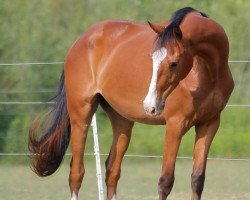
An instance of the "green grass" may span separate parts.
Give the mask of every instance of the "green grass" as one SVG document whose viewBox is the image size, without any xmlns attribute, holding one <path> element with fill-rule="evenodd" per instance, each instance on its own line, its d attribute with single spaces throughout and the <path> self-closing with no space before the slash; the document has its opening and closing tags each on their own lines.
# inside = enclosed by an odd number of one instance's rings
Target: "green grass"
<svg viewBox="0 0 250 200">
<path fill-rule="evenodd" d="M 29 169 L 28 165 L 14 165 L 4 164 L 0 165 L 0 200 L 31 200 L 35 199 L 46 200 L 52 200 L 70 199 L 70 195 L 68 185 L 69 159 L 67 158 L 58 172 L 54 175 L 48 178 L 42 179 L 38 177 Z M 240 162 L 230 161 L 209 161 L 208 163 L 205 187 L 203 196 L 203 200 L 235 200 L 233 199 L 241 200 L 250 199 L 250 176 L 249 171 L 250 163 L 241 161 Z M 157 184 L 160 173 L 161 165 L 161 159 L 151 159 L 139 158 L 135 161 L 129 158 L 125 158 L 123 165 L 122 174 L 118 189 L 118 196 L 119 200 L 146 200 L 157 199 Z M 176 179 L 174 187 L 169 200 L 183 200 L 190 199 L 190 178 L 192 167 L 192 160 L 178 160 L 176 167 Z M 82 187 L 80 191 L 80 199 L 91 200 L 98 199 L 94 158 L 89 156 L 86 161 L 86 173 Z M 102 156 L 102 164 L 105 158 Z M 103 173 L 104 168 L 102 167 Z"/>
</svg>

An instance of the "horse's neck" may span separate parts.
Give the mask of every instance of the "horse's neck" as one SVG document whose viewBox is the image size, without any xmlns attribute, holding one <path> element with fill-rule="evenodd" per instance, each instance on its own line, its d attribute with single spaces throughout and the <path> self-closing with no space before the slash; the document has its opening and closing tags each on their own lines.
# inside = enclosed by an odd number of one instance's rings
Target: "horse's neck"
<svg viewBox="0 0 250 200">
<path fill-rule="evenodd" d="M 206 89 L 210 88 L 216 83 L 217 77 L 217 70 L 216 66 L 213 65 L 208 63 L 206 60 L 201 57 L 195 55 L 193 63 L 193 68 L 192 66 L 191 70 L 187 76 L 182 82 L 182 86 L 183 84 L 188 90 L 193 91 L 193 92 L 201 89 L 205 91 Z"/>
<path fill-rule="evenodd" d="M 212 20 L 208 18 L 203 18 L 199 16 L 200 26 L 190 26 L 190 24 L 186 23 L 185 27 L 184 27 L 189 36 L 184 40 L 185 44 L 188 48 L 194 59 L 194 65 L 192 70 L 198 72 L 199 76 L 196 77 L 201 79 L 200 81 L 204 80 L 204 82 L 215 82 L 219 79 L 221 79 L 228 67 L 228 60 L 229 48 L 228 39 L 222 27 Z M 195 18 L 197 16 L 192 16 Z"/>
</svg>

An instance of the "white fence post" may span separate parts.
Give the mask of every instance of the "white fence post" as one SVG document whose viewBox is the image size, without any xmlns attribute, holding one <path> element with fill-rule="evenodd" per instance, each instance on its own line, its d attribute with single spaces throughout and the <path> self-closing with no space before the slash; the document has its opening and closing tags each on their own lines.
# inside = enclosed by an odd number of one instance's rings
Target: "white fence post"
<svg viewBox="0 0 250 200">
<path fill-rule="evenodd" d="M 94 142 L 94 153 L 96 161 L 96 174 L 98 186 L 98 190 L 99 200 L 104 200 L 104 196 L 102 180 L 101 164 L 100 160 L 99 143 L 98 138 L 97 125 L 96 120 L 96 116 L 94 113 L 92 120 L 91 126 L 92 126 Z"/>
</svg>

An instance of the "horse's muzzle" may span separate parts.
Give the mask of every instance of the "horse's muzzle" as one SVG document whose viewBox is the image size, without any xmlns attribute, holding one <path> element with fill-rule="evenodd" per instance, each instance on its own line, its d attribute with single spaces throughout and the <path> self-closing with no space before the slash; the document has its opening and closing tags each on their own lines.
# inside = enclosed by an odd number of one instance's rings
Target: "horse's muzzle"
<svg viewBox="0 0 250 200">
<path fill-rule="evenodd" d="M 161 113 L 163 110 L 165 105 L 164 101 L 160 101 L 160 102 L 153 105 L 148 104 L 145 102 L 143 102 L 144 108 L 144 109 L 146 113 L 147 114 L 151 116 L 156 116 L 160 114 L 161 114 Z"/>
</svg>

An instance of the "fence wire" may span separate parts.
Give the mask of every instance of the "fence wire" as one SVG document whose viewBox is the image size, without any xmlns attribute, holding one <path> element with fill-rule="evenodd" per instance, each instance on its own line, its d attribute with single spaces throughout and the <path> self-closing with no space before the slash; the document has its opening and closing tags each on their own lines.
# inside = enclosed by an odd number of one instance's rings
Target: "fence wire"
<svg viewBox="0 0 250 200">
<path fill-rule="evenodd" d="M 65 63 L 61 61 L 57 61 L 55 62 L 35 62 L 19 63 L 0 63 L 0 66 L 23 66 L 38 65 L 54 65 L 63 64 Z"/>
<path fill-rule="evenodd" d="M 250 162 L 250 158 L 229 158 L 213 157 L 209 157 L 206 159 L 210 160 L 219 161 L 245 161 Z M 162 156 L 160 155 L 153 155 L 135 154 L 125 154 L 124 157 L 137 158 L 158 158 L 162 159 Z M 34 155 L 30 153 L 0 153 L 0 156 L 14 156 L 18 157 L 20 156 L 24 156 L 29 157 Z M 184 160 L 191 160 L 194 158 L 190 156 L 177 156 L 177 159 Z M 88 156 L 95 156 L 95 154 L 93 153 L 86 153 L 83 155 Z M 106 157 L 110 154 L 100 153 L 100 156 Z M 72 156 L 71 152 L 64 155 L 67 156 Z"/>
</svg>

